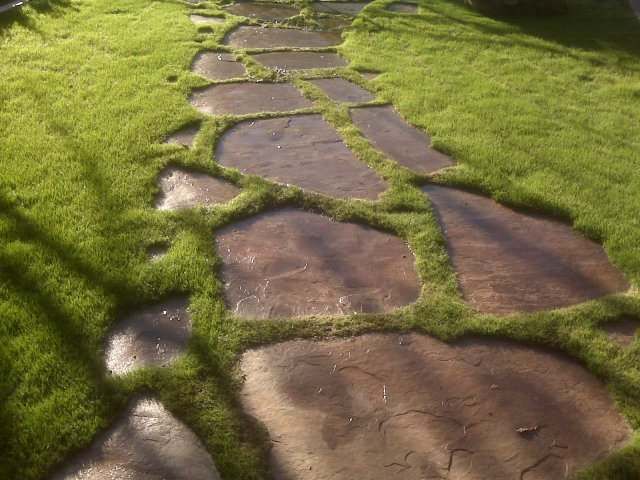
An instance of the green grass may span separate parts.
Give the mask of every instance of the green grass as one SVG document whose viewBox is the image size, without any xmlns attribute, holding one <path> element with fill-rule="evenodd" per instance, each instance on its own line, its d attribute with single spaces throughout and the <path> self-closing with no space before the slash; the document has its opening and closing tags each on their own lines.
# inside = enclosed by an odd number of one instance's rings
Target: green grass
<svg viewBox="0 0 640 480">
<path fill-rule="evenodd" d="M 377 330 L 418 330 L 449 340 L 465 334 L 495 335 L 558 348 L 576 357 L 608 384 L 621 409 L 635 428 L 640 428 L 640 341 L 624 351 L 609 342 L 598 326 L 626 315 L 640 319 L 640 219 L 640 24 L 623 3 L 574 0 L 569 18 L 502 21 L 489 19 L 447 0 L 423 0 L 419 16 L 386 13 L 380 0 L 364 9 L 339 49 L 353 64 L 341 74 L 365 85 L 355 69 L 381 71 L 382 75 L 371 84 L 381 101 L 392 101 L 408 120 L 432 133 L 436 146 L 455 157 L 460 166 L 430 180 L 399 168 L 370 147 L 351 125 L 346 108 L 335 106 L 301 76 L 293 78 L 363 160 L 387 179 L 391 187 L 378 202 L 338 201 L 216 167 L 210 156 L 217 139 L 237 118 L 202 118 L 186 101 L 191 89 L 207 83 L 189 73 L 190 61 L 199 49 L 219 49 L 224 33 L 243 19 L 234 16 L 222 26 L 196 27 L 188 21 L 189 6 L 174 0 L 36 0 L 29 6 L 0 18 L 0 479 L 40 479 L 112 421 L 135 392 L 151 391 L 200 435 L 226 479 L 258 479 L 268 474 L 260 428 L 243 416 L 235 401 L 239 380 L 233 368 L 239 352 L 254 345 L 297 337 L 315 338 Z M 217 274 L 221 265 L 213 247 L 214 230 L 278 205 L 295 205 L 320 211 L 339 219 L 361 221 L 396 233 L 410 242 L 424 286 L 418 303 L 395 314 L 247 323 L 226 313 Z M 613 261 L 634 284 L 630 294 L 610 297 L 563 310 L 502 318 L 475 314 L 460 301 L 439 228 L 418 185 L 431 180 L 480 190 L 508 204 L 564 218 L 590 237 L 602 241 Z M 195 331 L 188 355 L 170 370 L 147 369 L 118 380 L 105 377 L 101 364 L 104 335 L 122 312 L 176 291 L 191 294 Z M 225 206 L 178 213 L 161 213 L 153 210 L 156 174 L 169 163 L 202 169 L 243 186 L 243 194 Z M 637 437 L 628 448 L 584 473 L 584 479 L 632 479 L 640 477 L 640 441 Z M 161 144 L 167 133 L 201 118 L 203 128 L 192 151 Z M 147 262 L 146 248 L 163 242 L 171 245 L 168 256 L 158 263 Z M 239 52 L 255 77 L 274 77 Z M 221 13 L 215 3 L 194 10 L 204 13 Z M 293 24 L 314 20 L 301 15 Z"/>
</svg>

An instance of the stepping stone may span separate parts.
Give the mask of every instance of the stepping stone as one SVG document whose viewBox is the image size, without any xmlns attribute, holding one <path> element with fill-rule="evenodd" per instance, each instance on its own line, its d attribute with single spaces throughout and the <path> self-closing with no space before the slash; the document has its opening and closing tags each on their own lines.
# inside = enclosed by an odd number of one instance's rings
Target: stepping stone
<svg viewBox="0 0 640 480">
<path fill-rule="evenodd" d="M 289 47 L 311 47 L 316 48 L 334 46 L 341 43 L 341 34 L 338 32 L 327 32 L 307 31 L 298 29 L 276 28 L 268 28 L 252 26 L 240 26 L 230 34 L 227 37 L 225 44 L 238 48 L 266 48 Z"/>
<path fill-rule="evenodd" d="M 401 165 L 422 174 L 431 173 L 445 167 L 450 166 L 454 163 L 449 157 L 435 150 L 430 147 L 431 141 L 430 137 L 422 131 L 410 125 L 399 116 L 392 106 L 373 106 L 375 107 L 355 108 L 350 111 L 351 117 L 354 123 L 368 140 L 378 149 Z"/>
<path fill-rule="evenodd" d="M 71 463 L 54 476 L 52 480 L 126 480 L 186 479 L 193 480 L 220 480 L 219 474 L 212 459 L 201 442 L 189 428 L 165 409 L 163 405 L 154 399 L 144 398 L 138 400 L 129 407 L 125 416 L 121 418 L 108 430 L 98 435 L 91 446 L 73 459 Z"/>
<path fill-rule="evenodd" d="M 198 133 L 201 125 L 190 125 L 173 133 L 166 139 L 165 143 L 170 144 L 174 144 L 181 145 L 185 147 L 190 148 L 193 144 L 194 140 Z"/>
<path fill-rule="evenodd" d="M 217 81 L 222 80 L 227 80 L 246 76 L 246 70 L 243 64 L 235 60 L 234 55 L 225 53 L 209 52 L 204 52 L 198 54 L 195 58 L 192 67 L 192 71 L 209 80 Z"/>
<path fill-rule="evenodd" d="M 255 2 L 240 2 L 224 8 L 226 10 L 235 15 L 248 17 L 250 18 L 268 21 L 274 21 L 283 20 L 300 14 L 300 10 L 296 8 L 282 4 Z"/>
<path fill-rule="evenodd" d="M 160 190 L 155 207 L 160 210 L 178 210 L 199 207 L 204 207 L 227 202 L 235 197 L 240 193 L 240 189 L 229 183 L 206 174 L 198 172 L 169 167 L 161 172 L 158 179 L 158 183 Z"/>
<path fill-rule="evenodd" d="M 117 323 L 115 327 L 108 337 L 106 351 L 106 368 L 113 374 L 120 375 L 148 366 L 167 366 L 179 356 L 185 349 L 191 333 L 191 321 L 185 298 L 172 298 L 155 305 L 137 311 L 127 316 Z"/>
<path fill-rule="evenodd" d="M 221 24 L 225 22 L 225 19 L 221 17 L 215 17 L 193 14 L 189 16 L 189 17 L 192 22 L 196 25 L 204 25 Z"/>
<path fill-rule="evenodd" d="M 386 184 L 365 164 L 359 161 L 345 145 L 331 126 L 324 121 L 321 115 L 314 114 L 243 122 L 235 126 L 224 134 L 218 144 L 215 155 L 219 163 L 227 167 L 236 168 L 246 174 L 259 175 L 280 183 L 297 185 L 302 188 L 327 195 L 343 198 L 353 197 L 375 200 L 386 188 Z"/>
<path fill-rule="evenodd" d="M 325 79 L 311 80 L 310 82 L 319 88 L 330 98 L 335 101 L 351 103 L 368 102 L 374 100 L 375 96 L 371 93 L 355 84 L 341 78 L 329 78 Z"/>
<path fill-rule="evenodd" d="M 419 280 L 415 271 L 413 254 L 400 238 L 361 225 L 335 222 L 321 215 L 288 208 L 267 213 L 235 224 L 220 231 L 216 237 L 218 253 L 223 259 L 222 277 L 225 285 L 225 297 L 230 308 L 239 316 L 255 319 L 312 315 L 338 315 L 362 312 L 387 312 L 415 301 L 420 293 Z"/>
<path fill-rule="evenodd" d="M 193 93 L 190 99 L 191 104 L 201 112 L 206 114 L 221 115 L 229 114 L 234 115 L 256 114 L 264 112 L 287 112 L 312 107 L 312 102 L 306 99 L 293 85 L 286 83 L 233 83 L 231 84 L 222 84 L 210 86 Z"/>
<path fill-rule="evenodd" d="M 417 13 L 418 9 L 418 5 L 411 3 L 395 2 L 387 6 L 387 10 L 389 11 L 403 13 L 408 13 L 413 14 Z"/>
<path fill-rule="evenodd" d="M 381 73 L 379 72 L 359 72 L 360 75 L 365 78 L 365 79 L 370 81 L 375 79 L 381 75 Z"/>
<path fill-rule="evenodd" d="M 352 24 L 352 19 L 343 16 L 333 15 L 323 15 L 325 16 L 315 18 L 318 25 L 321 30 L 334 31 L 341 31 L 348 27 Z"/>
<path fill-rule="evenodd" d="M 313 8 L 318 12 L 339 14 L 356 15 L 365 7 L 370 3 L 368 2 L 331 2 L 324 1 L 320 2 L 312 3 Z"/>
<path fill-rule="evenodd" d="M 474 339 L 449 345 L 427 336 L 387 334 L 318 342 L 297 340 L 246 352 L 241 358 L 241 370 L 246 379 L 240 395 L 244 410 L 265 425 L 271 438 L 270 462 L 274 480 L 295 479 L 369 480 L 445 478 L 461 480 L 544 480 L 565 478 L 625 445 L 633 432 L 616 408 L 604 385 L 581 366 L 565 356 L 501 341 Z"/>
<path fill-rule="evenodd" d="M 343 67 L 347 65 L 346 60 L 334 53 L 312 52 L 270 52 L 253 55 L 253 58 L 263 65 L 273 69 L 292 70 L 296 70 L 320 68 L 332 68 Z"/>
<path fill-rule="evenodd" d="M 609 339 L 614 342 L 623 347 L 629 347 L 637 337 L 638 333 L 640 330 L 640 321 L 629 318 L 622 319 L 623 320 L 605 324 L 601 327 L 608 335 Z"/>
<path fill-rule="evenodd" d="M 571 227 L 556 221 L 516 212 L 484 197 L 454 189 L 437 186 L 428 186 L 423 189 L 431 199 L 443 228 L 454 269 L 457 273 L 463 297 L 476 309 L 482 312 L 502 314 L 520 311 L 528 312 L 569 306 L 610 294 L 627 290 L 628 284 L 621 273 L 611 265 L 602 247 L 573 231 Z"/>
</svg>

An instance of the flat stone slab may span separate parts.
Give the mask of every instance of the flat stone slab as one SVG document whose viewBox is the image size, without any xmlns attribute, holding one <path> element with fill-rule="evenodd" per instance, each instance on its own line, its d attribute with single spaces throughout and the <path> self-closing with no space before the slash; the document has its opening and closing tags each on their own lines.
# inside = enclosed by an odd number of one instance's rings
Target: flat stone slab
<svg viewBox="0 0 640 480">
<path fill-rule="evenodd" d="M 420 292 L 420 283 L 414 268 L 414 255 L 400 238 L 361 225 L 334 222 L 325 216 L 288 208 L 267 213 L 235 224 L 220 231 L 216 237 L 218 253 L 223 259 L 222 275 L 225 286 L 225 296 L 228 304 L 235 314 L 252 319 L 314 315 L 338 315 L 362 312 L 387 312 L 416 300 Z"/>
<path fill-rule="evenodd" d="M 207 79 L 215 81 L 245 77 L 246 73 L 246 69 L 242 63 L 235 60 L 234 55 L 226 53 L 208 52 L 201 52 L 195 58 L 192 67 L 193 72 Z"/>
<path fill-rule="evenodd" d="M 418 12 L 418 8 L 417 4 L 400 2 L 395 2 L 388 5 L 387 10 L 389 11 L 403 13 L 407 13 L 414 14 Z"/>
<path fill-rule="evenodd" d="M 312 102 L 306 99 L 299 90 L 289 83 L 245 83 L 234 83 L 213 85 L 197 91 L 191 95 L 190 103 L 202 113 L 217 115 L 230 114 L 234 115 L 255 114 L 266 112 L 288 112 L 313 106 Z"/>
<path fill-rule="evenodd" d="M 191 319 L 188 311 L 186 298 L 172 298 L 155 305 L 136 311 L 119 321 L 108 336 L 105 355 L 106 359 L 106 368 L 113 374 L 124 374 L 148 366 L 167 366 L 184 351 L 191 334 Z"/>
<path fill-rule="evenodd" d="M 252 57 L 264 66 L 274 69 L 289 70 L 296 70 L 320 68 L 334 68 L 346 66 L 347 64 L 346 60 L 334 53 L 312 52 L 270 52 L 266 53 L 256 54 Z"/>
<path fill-rule="evenodd" d="M 266 48 L 289 47 L 305 47 L 314 48 L 334 46 L 341 43 L 341 36 L 339 32 L 330 32 L 308 31 L 298 29 L 276 28 L 268 28 L 252 26 L 240 26 L 227 36 L 225 43 L 233 47 L 240 48 Z"/>
<path fill-rule="evenodd" d="M 192 431 L 163 407 L 157 400 L 143 397 L 131 405 L 126 414 L 109 429 L 98 436 L 90 447 L 73 459 L 71 463 L 52 478 L 52 480 L 152 480 L 166 479 L 219 480 L 220 478 L 214 463 L 204 446 Z"/>
<path fill-rule="evenodd" d="M 365 7 L 370 3 L 368 2 L 331 2 L 323 1 L 313 3 L 312 6 L 318 12 L 339 14 L 356 15 Z"/>
<path fill-rule="evenodd" d="M 351 117 L 354 123 L 368 140 L 378 149 L 401 165 L 422 174 L 430 173 L 451 165 L 454 163 L 449 157 L 431 148 L 431 139 L 427 134 L 409 124 L 397 114 L 392 106 L 372 106 L 374 107 L 355 108 L 350 110 Z"/>
<path fill-rule="evenodd" d="M 197 207 L 204 207 L 226 202 L 232 199 L 240 193 L 240 189 L 229 183 L 206 174 L 199 172 L 184 170 L 179 168 L 171 167 L 162 171 L 158 178 L 160 192 L 156 200 L 156 207 L 160 210 L 178 210 Z"/>
<path fill-rule="evenodd" d="M 316 17 L 316 21 L 318 26 L 321 30 L 332 31 L 341 31 L 351 26 L 353 20 L 349 18 L 339 15 L 323 15 L 325 16 Z"/>
<path fill-rule="evenodd" d="M 173 133 L 166 139 L 165 143 L 170 144 L 182 145 L 183 146 L 189 148 L 193 145 L 194 140 L 197 135 L 199 131 L 200 127 L 199 125 L 190 125 Z"/>
<path fill-rule="evenodd" d="M 611 265 L 602 247 L 575 232 L 571 227 L 556 221 L 516 212 L 486 198 L 459 190 L 432 185 L 424 188 L 434 206 L 444 230 L 453 266 L 456 271 L 463 296 L 476 309 L 483 312 L 499 314 L 521 311 L 526 312 L 565 307 L 610 294 L 627 290 L 628 284 L 621 273 Z"/>
<path fill-rule="evenodd" d="M 636 339 L 640 330 L 640 321 L 629 318 L 622 319 L 623 320 L 605 324 L 601 327 L 607 334 L 610 340 L 623 347 L 629 347 Z"/>
<path fill-rule="evenodd" d="M 299 15 L 300 11 L 299 9 L 283 4 L 258 2 L 239 2 L 224 8 L 226 10 L 235 15 L 248 17 L 249 18 L 270 21 L 284 20 L 291 17 Z"/>
<path fill-rule="evenodd" d="M 335 101 L 342 102 L 353 103 L 368 102 L 374 100 L 375 96 L 370 92 L 353 83 L 341 78 L 330 78 L 326 79 L 310 80 L 310 82 L 319 88 L 330 98 Z"/>
<path fill-rule="evenodd" d="M 210 25 L 221 24 L 225 22 L 225 20 L 223 17 L 219 17 L 205 16 L 196 14 L 192 14 L 188 16 L 192 22 L 196 25 Z"/>
<path fill-rule="evenodd" d="M 280 183 L 296 185 L 305 189 L 331 196 L 346 198 L 376 199 L 386 188 L 386 183 L 364 163 L 359 161 L 344 144 L 334 129 L 318 114 L 313 114 L 242 122 L 227 131 L 218 143 L 215 155 L 221 165 L 238 169 L 243 173 L 261 176 Z"/>
<path fill-rule="evenodd" d="M 469 340 L 450 345 L 426 336 L 389 334 L 321 342 L 291 341 L 244 353 L 240 367 L 246 380 L 240 396 L 245 411 L 264 423 L 273 442 L 270 457 L 274 479 L 387 480 L 394 477 L 410 480 L 437 479 L 474 480 L 544 480 L 565 478 L 624 445 L 633 431 L 616 409 L 604 386 L 581 366 L 563 356 L 506 342 L 485 340 Z"/>
</svg>

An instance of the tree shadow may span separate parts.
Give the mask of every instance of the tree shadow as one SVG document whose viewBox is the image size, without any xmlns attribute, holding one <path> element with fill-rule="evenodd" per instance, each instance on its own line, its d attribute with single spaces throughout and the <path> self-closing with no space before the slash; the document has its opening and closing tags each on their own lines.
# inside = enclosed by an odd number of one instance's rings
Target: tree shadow
<svg viewBox="0 0 640 480">
<path fill-rule="evenodd" d="M 71 0 L 33 0 L 23 7 L 16 8 L 0 14 L 0 38 L 7 37 L 12 26 L 19 25 L 36 33 L 43 34 L 30 14 L 29 10 L 33 10 L 37 13 L 46 15 L 53 18 L 58 18 L 64 15 L 67 10 L 79 11 L 78 7 L 73 5 Z"/>
</svg>

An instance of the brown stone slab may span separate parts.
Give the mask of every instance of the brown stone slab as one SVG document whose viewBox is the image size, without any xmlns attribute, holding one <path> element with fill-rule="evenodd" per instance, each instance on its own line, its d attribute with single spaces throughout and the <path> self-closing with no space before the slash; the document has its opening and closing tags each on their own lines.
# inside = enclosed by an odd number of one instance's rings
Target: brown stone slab
<svg viewBox="0 0 640 480">
<path fill-rule="evenodd" d="M 232 83 L 226 84 L 213 85 L 197 91 L 191 94 L 190 103 L 202 113 L 215 115 L 230 114 L 234 115 L 255 114 L 266 112 L 286 112 L 311 107 L 313 104 L 303 96 L 301 92 L 291 84 L 285 83 L 272 84 L 268 83 Z"/>
<path fill-rule="evenodd" d="M 626 444 L 633 431 L 616 409 L 605 387 L 581 366 L 567 357 L 506 342 L 474 339 L 449 345 L 427 336 L 412 335 L 367 335 L 353 339 L 317 342 L 297 340 L 244 353 L 240 367 L 246 379 L 240 395 L 244 409 L 267 427 L 271 440 L 270 459 L 274 480 L 347 480 L 430 479 L 480 480 L 548 480 L 565 478 Z"/>
<path fill-rule="evenodd" d="M 169 167 L 161 172 L 158 178 L 158 183 L 160 190 L 155 206 L 160 210 L 178 210 L 197 207 L 204 207 L 229 201 L 240 193 L 240 189 L 229 183 L 206 174 L 199 172 L 185 170 L 173 167 Z"/>
<path fill-rule="evenodd" d="M 299 9 L 287 5 L 274 3 L 256 2 L 239 2 L 224 8 L 226 10 L 235 15 L 248 17 L 249 18 L 268 21 L 284 20 L 291 17 L 299 15 L 300 11 Z"/>
<path fill-rule="evenodd" d="M 367 102 L 374 100 L 375 96 L 370 92 L 353 83 L 341 78 L 330 78 L 324 79 L 311 80 L 310 82 L 319 88 L 330 98 L 335 101 L 352 103 Z"/>
<path fill-rule="evenodd" d="M 204 446 L 192 431 L 169 412 L 158 401 L 148 398 L 138 400 L 130 406 L 125 416 L 121 418 L 110 428 L 98 436 L 90 447 L 73 459 L 71 463 L 53 476 L 52 480 L 155 480 L 164 479 L 221 480 L 214 463 Z"/>
<path fill-rule="evenodd" d="M 629 318 L 625 318 L 625 319 L 603 325 L 602 328 L 607 334 L 610 340 L 623 347 L 629 347 L 637 337 L 640 330 L 640 321 Z"/>
<path fill-rule="evenodd" d="M 189 17 L 192 22 L 196 25 L 204 25 L 221 24 L 225 22 L 225 19 L 221 17 L 216 17 L 206 16 L 195 14 L 191 14 Z"/>
<path fill-rule="evenodd" d="M 420 291 L 419 282 L 414 265 L 414 256 L 403 241 L 397 237 L 361 225 L 335 222 L 324 216 L 293 209 L 283 209 L 246 220 L 221 230 L 216 237 L 218 253 L 223 259 L 222 277 L 225 285 L 225 296 L 230 309 L 240 316 L 256 319 L 313 315 L 338 315 L 362 312 L 387 312 L 416 300 Z"/>
<path fill-rule="evenodd" d="M 414 14 L 418 12 L 418 7 L 416 4 L 410 3 L 399 2 L 395 2 L 387 6 L 387 10 L 394 12 Z"/>
<path fill-rule="evenodd" d="M 212 52 L 201 52 L 195 58 L 192 67 L 193 72 L 207 79 L 215 81 L 232 79 L 246 76 L 246 70 L 244 66 L 241 62 L 237 62 L 232 54 Z"/>
<path fill-rule="evenodd" d="M 296 70 L 320 68 L 334 68 L 346 66 L 347 62 L 337 54 L 333 53 L 313 52 L 270 52 L 253 55 L 253 58 L 263 65 L 270 68 L 282 70 Z"/>
<path fill-rule="evenodd" d="M 311 5 L 318 12 L 339 14 L 356 15 L 365 7 L 370 3 L 368 2 L 330 2 L 325 1 L 321 2 L 316 2 Z"/>
<path fill-rule="evenodd" d="M 275 28 L 268 28 L 252 26 L 240 26 L 230 34 L 226 38 L 225 44 L 238 48 L 265 48 L 288 47 L 311 47 L 316 48 L 334 46 L 341 43 L 341 35 L 337 32 L 328 32 L 308 31 L 297 29 Z"/>
<path fill-rule="evenodd" d="M 356 126 L 360 129 L 366 138 L 378 149 L 401 165 L 422 174 L 430 173 L 453 164 L 452 160 L 447 156 L 435 150 L 430 147 L 431 141 L 430 137 L 422 131 L 412 126 L 406 122 L 397 114 L 392 106 L 376 106 L 374 107 L 357 108 L 350 110 L 351 117 Z"/>
<path fill-rule="evenodd" d="M 227 167 L 237 168 L 243 173 L 262 176 L 280 183 L 297 185 L 302 188 L 327 195 L 343 198 L 355 198 L 374 199 L 386 189 L 386 184 L 365 164 L 359 161 L 340 139 L 335 130 L 322 119 L 321 115 L 315 114 L 242 122 L 225 133 L 219 142 L 216 151 L 216 157 L 219 163 Z"/>
<path fill-rule="evenodd" d="M 443 227 L 454 269 L 457 273 L 462 294 L 473 307 L 483 312 L 500 314 L 521 311 L 528 312 L 569 306 L 609 294 L 625 291 L 629 286 L 622 274 L 611 265 L 602 247 L 580 235 L 565 224 L 536 216 L 522 214 L 502 206 L 490 199 L 458 190 L 433 185 L 424 188 L 432 202 Z"/>
<path fill-rule="evenodd" d="M 181 145 L 185 147 L 190 148 L 193 144 L 194 140 L 197 135 L 199 131 L 200 127 L 199 125 L 191 125 L 179 130 L 172 134 L 166 139 L 165 143 L 172 144 Z"/>
<path fill-rule="evenodd" d="M 191 321 L 185 298 L 173 298 L 135 312 L 127 316 L 117 323 L 109 335 L 105 354 L 106 360 L 106 368 L 113 374 L 124 374 L 148 366 L 167 366 L 183 352 L 191 335 Z"/>
</svg>

